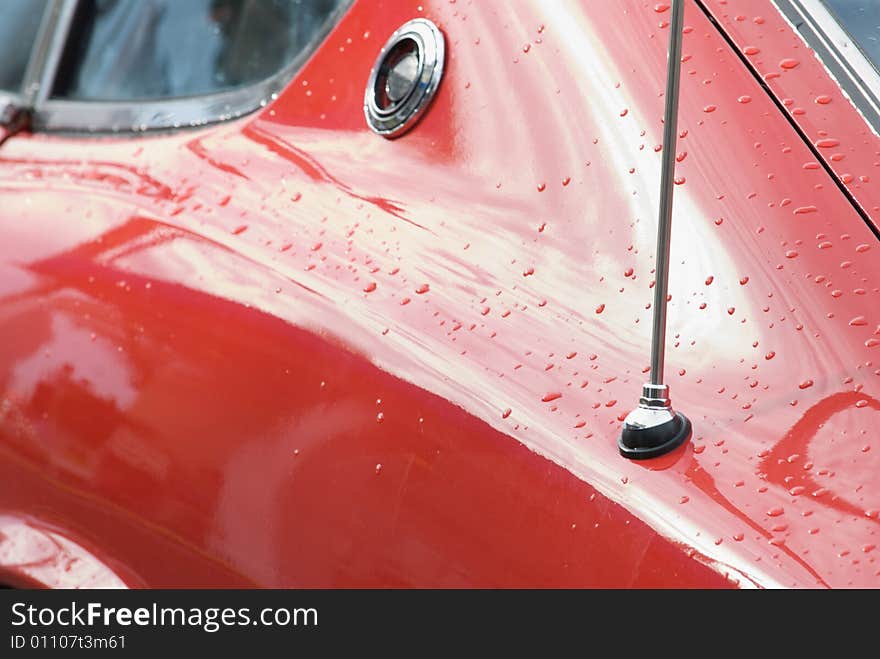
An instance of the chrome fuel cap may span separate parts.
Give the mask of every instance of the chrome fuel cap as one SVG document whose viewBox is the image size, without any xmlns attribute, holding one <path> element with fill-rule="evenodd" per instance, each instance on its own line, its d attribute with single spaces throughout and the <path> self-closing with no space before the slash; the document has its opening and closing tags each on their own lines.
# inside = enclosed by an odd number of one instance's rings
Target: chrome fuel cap
<svg viewBox="0 0 880 659">
<path fill-rule="evenodd" d="M 443 73 L 445 50 L 444 36 L 433 22 L 422 18 L 409 21 L 393 33 L 382 49 L 371 71 L 364 98 L 364 112 L 369 127 L 375 132 L 388 138 L 393 138 L 407 131 L 419 120 L 436 93 Z"/>
</svg>

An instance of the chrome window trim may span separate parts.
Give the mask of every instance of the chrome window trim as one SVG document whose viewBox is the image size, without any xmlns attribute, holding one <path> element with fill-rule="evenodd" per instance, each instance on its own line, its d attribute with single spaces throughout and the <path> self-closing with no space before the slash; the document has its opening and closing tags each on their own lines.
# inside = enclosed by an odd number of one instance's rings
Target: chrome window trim
<svg viewBox="0 0 880 659">
<path fill-rule="evenodd" d="M 197 127 L 241 117 L 268 104 L 293 77 L 305 59 L 313 53 L 305 51 L 283 70 L 266 80 L 243 87 L 213 94 L 151 101 L 76 101 L 51 98 L 35 106 L 32 123 L 34 130 L 45 132 L 134 133 Z"/>
<path fill-rule="evenodd" d="M 25 106 L 21 95 L 17 93 L 0 90 L 0 126 L 6 127 L 12 123 L 20 113 L 21 108 Z"/>
<path fill-rule="evenodd" d="M 41 73 L 48 49 L 52 39 L 63 4 L 78 0 L 47 0 L 28 58 L 24 73 L 18 89 L 0 89 L 0 107 L 4 108 L 4 113 L 0 118 L 0 125 L 5 124 L 6 120 L 5 108 L 13 107 L 19 109 L 32 107 L 34 98 L 39 85 Z"/>
<path fill-rule="evenodd" d="M 354 0 L 344 0 L 328 16 L 308 44 L 282 69 L 270 77 L 252 84 L 211 94 L 187 97 L 139 101 L 83 101 L 52 98 L 51 93 L 79 0 L 51 0 L 42 21 L 26 72 L 23 93 L 0 92 L 0 103 L 7 101 L 32 112 L 31 130 L 47 132 L 80 133 L 140 134 L 146 131 L 164 131 L 200 126 L 238 118 L 266 106 L 295 76 L 353 4 Z"/>
<path fill-rule="evenodd" d="M 880 130 L 880 72 L 853 40 L 829 9 L 818 0 L 772 0 L 777 8 L 809 47 L 813 49 L 830 73 L 876 133 Z"/>
<path fill-rule="evenodd" d="M 78 0 L 50 0 L 44 13 L 30 57 L 22 86 L 23 103 L 28 107 L 34 107 L 47 96 L 59 64 L 61 55 L 68 36 Z"/>
</svg>

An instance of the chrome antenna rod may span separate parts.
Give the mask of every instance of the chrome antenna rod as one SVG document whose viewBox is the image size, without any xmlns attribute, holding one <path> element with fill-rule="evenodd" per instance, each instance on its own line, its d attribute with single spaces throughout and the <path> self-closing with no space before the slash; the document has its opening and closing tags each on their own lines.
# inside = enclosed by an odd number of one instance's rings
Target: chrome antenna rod
<svg viewBox="0 0 880 659">
<path fill-rule="evenodd" d="M 691 423 L 685 416 L 672 410 L 668 384 L 664 384 L 664 369 L 668 283 L 675 164 L 683 18 L 684 9 L 683 0 L 673 0 L 668 55 L 663 138 L 661 180 L 654 293 L 650 382 L 644 385 L 638 407 L 626 417 L 618 443 L 620 454 L 631 459 L 644 459 L 660 456 L 674 449 L 690 438 L 692 430 Z"/>
</svg>

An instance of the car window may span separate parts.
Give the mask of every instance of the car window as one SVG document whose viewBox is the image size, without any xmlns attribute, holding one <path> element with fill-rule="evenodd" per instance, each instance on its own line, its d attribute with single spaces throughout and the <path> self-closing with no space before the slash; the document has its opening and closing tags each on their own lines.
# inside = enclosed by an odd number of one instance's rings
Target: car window
<svg viewBox="0 0 880 659">
<path fill-rule="evenodd" d="M 862 51 L 871 61 L 876 69 L 880 69 L 880 4 L 875 0 L 822 0 L 823 4 L 828 8 Z"/>
<path fill-rule="evenodd" d="M 52 98 L 95 101 L 138 101 L 183 98 L 231 90 L 264 80 L 284 69 L 322 33 L 326 22 L 346 0 L 82 0 L 79 5 L 51 94 Z"/>
<path fill-rule="evenodd" d="M 21 87 L 30 55 L 48 0 L 2 0 L 0 7 L 0 90 L 18 92 Z"/>
</svg>

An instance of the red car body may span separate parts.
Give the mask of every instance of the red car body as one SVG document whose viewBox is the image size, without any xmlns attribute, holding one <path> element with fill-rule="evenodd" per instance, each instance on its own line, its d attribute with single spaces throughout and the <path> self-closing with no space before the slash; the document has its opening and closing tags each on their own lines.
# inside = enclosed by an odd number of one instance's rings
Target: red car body
<svg viewBox="0 0 880 659">
<path fill-rule="evenodd" d="M 880 244 L 860 212 L 876 221 L 878 139 L 770 1 L 686 3 L 667 364 L 674 404 L 694 422 L 694 439 L 666 457 L 634 463 L 619 456 L 616 441 L 625 414 L 634 407 L 647 370 L 668 14 L 658 2 L 511 2 L 358 0 L 274 103 L 240 120 L 149 137 L 15 133 L 0 146 L 0 582 L 15 586 L 552 587 L 880 586 L 877 537 L 880 502 L 880 351 Z M 447 37 L 446 72 L 436 98 L 417 127 L 397 140 L 385 140 L 366 129 L 362 109 L 364 85 L 383 41 L 414 16 L 431 18 Z M 789 98 L 806 112 L 788 118 L 777 104 Z M 829 139 L 818 160 L 797 126 L 811 139 Z M 751 43 L 764 54 L 744 57 L 736 50 Z M 849 198 L 829 171 L 847 176 Z"/>
</svg>

